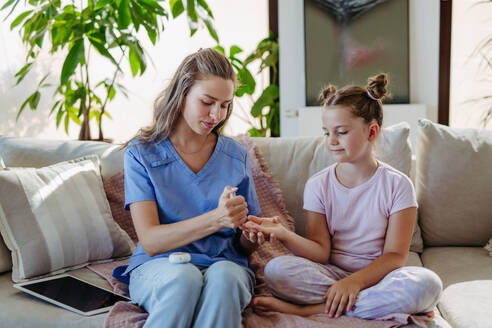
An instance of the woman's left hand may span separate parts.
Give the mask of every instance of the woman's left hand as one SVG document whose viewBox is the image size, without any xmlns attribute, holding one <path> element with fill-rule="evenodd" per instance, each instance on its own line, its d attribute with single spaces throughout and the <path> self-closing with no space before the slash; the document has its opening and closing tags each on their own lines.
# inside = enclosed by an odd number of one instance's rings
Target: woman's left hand
<svg viewBox="0 0 492 328">
<path fill-rule="evenodd" d="M 358 295 L 361 289 L 361 284 L 357 281 L 349 276 L 336 282 L 336 283 L 329 287 L 325 294 L 324 299 L 326 300 L 325 307 L 325 313 L 328 313 L 330 317 L 334 316 L 337 318 L 342 315 L 343 312 L 347 312 L 351 310 L 355 303 Z"/>
</svg>

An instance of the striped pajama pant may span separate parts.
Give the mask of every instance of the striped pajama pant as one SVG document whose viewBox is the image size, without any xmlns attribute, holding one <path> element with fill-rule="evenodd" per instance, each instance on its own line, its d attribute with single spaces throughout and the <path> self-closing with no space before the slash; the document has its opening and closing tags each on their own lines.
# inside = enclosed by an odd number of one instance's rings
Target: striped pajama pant
<svg viewBox="0 0 492 328">
<path fill-rule="evenodd" d="M 433 310 L 439 299 L 442 289 L 442 283 L 439 277 L 432 271 L 422 267 L 409 266 L 397 269 L 391 272 L 375 285 L 361 291 L 358 295 L 354 308 L 345 315 L 366 319 L 378 319 L 391 314 L 400 313 L 414 314 L 427 312 Z M 324 265 L 296 256 L 281 256 L 273 259 L 267 263 L 264 271 L 266 284 L 275 296 L 290 302 L 302 305 L 319 304 L 324 302 L 323 297 L 328 288 L 337 281 L 350 275 L 352 273 L 330 264 Z"/>
</svg>

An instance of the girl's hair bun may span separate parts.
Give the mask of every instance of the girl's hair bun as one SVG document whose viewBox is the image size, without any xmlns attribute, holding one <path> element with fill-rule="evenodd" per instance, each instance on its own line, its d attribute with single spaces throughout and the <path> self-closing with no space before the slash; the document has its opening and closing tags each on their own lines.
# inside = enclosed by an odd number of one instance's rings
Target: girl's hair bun
<svg viewBox="0 0 492 328">
<path fill-rule="evenodd" d="M 376 99 L 381 100 L 389 96 L 387 93 L 387 91 L 386 87 L 388 83 L 387 74 L 383 73 L 368 78 L 367 91 Z"/>
<path fill-rule="evenodd" d="M 336 90 L 335 86 L 331 85 L 327 86 L 328 87 L 323 88 L 320 94 L 319 99 L 323 105 L 330 97 L 331 97 L 335 94 L 337 90 Z"/>
</svg>

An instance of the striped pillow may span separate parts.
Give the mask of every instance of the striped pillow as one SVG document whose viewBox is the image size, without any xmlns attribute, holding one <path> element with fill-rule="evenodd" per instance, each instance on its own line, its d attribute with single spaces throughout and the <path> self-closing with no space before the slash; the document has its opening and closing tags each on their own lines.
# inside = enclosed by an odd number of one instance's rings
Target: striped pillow
<svg viewBox="0 0 492 328">
<path fill-rule="evenodd" d="M 0 231 L 7 246 L 12 252 L 12 280 L 18 282 L 43 275 L 57 274 L 103 260 L 125 256 L 131 253 L 134 246 L 127 234 L 114 222 L 104 191 L 99 166 L 99 159 L 96 155 L 64 162 L 38 169 L 30 168 L 9 168 L 0 171 Z"/>
</svg>

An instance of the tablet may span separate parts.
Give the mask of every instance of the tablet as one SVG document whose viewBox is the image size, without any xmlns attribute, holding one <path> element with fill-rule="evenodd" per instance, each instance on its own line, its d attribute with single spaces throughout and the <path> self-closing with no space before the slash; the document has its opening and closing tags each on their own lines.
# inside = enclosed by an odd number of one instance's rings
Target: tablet
<svg viewBox="0 0 492 328">
<path fill-rule="evenodd" d="M 84 316 L 89 316 L 109 311 L 114 304 L 119 301 L 130 301 L 130 299 L 107 290 L 101 288 L 69 275 L 64 274 L 46 278 L 22 283 L 14 284 L 15 288 L 51 303 Z"/>
</svg>

